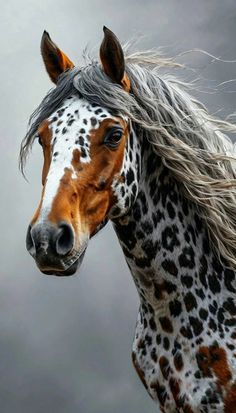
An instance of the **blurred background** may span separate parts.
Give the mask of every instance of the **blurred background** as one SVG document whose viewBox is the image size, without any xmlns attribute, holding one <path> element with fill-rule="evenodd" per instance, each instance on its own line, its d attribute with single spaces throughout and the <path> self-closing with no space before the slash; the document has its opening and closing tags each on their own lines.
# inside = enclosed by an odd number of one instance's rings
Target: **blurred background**
<svg viewBox="0 0 236 413">
<path fill-rule="evenodd" d="M 102 29 L 104 24 L 113 30 L 122 42 L 143 34 L 138 47 L 144 49 L 159 46 L 166 46 L 167 54 L 172 55 L 194 48 L 203 49 L 225 60 L 236 60 L 236 0 L 178 0 L 148 0 L 144 2 L 139 0 L 91 0 L 86 2 L 81 0 L 21 0 L 9 0 L 1 4 L 0 28 L 1 61 L 0 70 L 1 87 L 0 158 L 1 233 L 0 242 L 0 413 L 82 412 L 91 413 L 153 413 L 157 410 L 136 375 L 131 362 L 131 349 L 138 309 L 138 299 L 136 291 L 111 225 L 107 227 L 91 242 L 79 274 L 66 280 L 42 275 L 25 249 L 25 235 L 27 226 L 39 200 L 41 188 L 42 155 L 39 145 L 35 146 L 26 171 L 29 182 L 25 181 L 18 170 L 18 155 L 20 143 L 25 133 L 29 116 L 52 86 L 44 69 L 39 50 L 40 39 L 44 28 L 75 63 L 80 61 L 83 49 L 87 45 L 97 52 L 103 36 Z M 217 62 L 199 52 L 187 57 L 189 66 L 196 68 L 196 72 L 186 71 L 187 79 L 201 76 L 203 93 L 198 93 L 198 97 L 207 105 L 211 113 L 218 112 L 220 117 L 236 110 L 236 81 L 219 86 L 219 92 L 204 93 L 205 89 L 236 78 L 236 63 Z"/>
</svg>

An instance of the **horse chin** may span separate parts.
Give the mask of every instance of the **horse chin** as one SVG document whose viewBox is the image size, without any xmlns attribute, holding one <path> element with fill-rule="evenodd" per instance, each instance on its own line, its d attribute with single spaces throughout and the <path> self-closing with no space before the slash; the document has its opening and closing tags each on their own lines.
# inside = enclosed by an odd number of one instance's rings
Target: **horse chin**
<svg viewBox="0 0 236 413">
<path fill-rule="evenodd" d="M 80 266 L 83 260 L 85 253 L 86 250 L 83 251 L 83 252 L 75 261 L 71 266 L 64 270 L 55 269 L 49 270 L 44 270 L 40 269 L 41 272 L 46 275 L 52 275 L 60 277 L 66 276 L 70 276 L 75 274 L 77 270 Z"/>
</svg>

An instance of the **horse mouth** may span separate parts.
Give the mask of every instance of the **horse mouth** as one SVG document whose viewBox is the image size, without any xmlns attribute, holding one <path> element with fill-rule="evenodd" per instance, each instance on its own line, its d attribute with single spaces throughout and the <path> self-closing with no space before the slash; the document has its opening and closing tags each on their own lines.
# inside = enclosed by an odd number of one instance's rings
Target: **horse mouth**
<svg viewBox="0 0 236 413">
<path fill-rule="evenodd" d="M 77 270 L 80 266 L 82 263 L 85 254 L 86 248 L 82 253 L 73 263 L 73 264 L 66 269 L 45 269 L 47 270 L 41 269 L 39 268 L 42 273 L 46 275 L 52 275 L 60 277 L 66 276 L 70 276 L 75 274 Z"/>
</svg>

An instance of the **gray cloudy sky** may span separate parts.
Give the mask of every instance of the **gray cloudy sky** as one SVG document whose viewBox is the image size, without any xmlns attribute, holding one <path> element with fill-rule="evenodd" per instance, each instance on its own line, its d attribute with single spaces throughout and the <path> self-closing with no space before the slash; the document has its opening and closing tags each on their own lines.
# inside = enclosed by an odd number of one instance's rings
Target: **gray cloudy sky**
<svg viewBox="0 0 236 413">
<path fill-rule="evenodd" d="M 136 35 L 145 35 L 140 44 L 140 48 L 167 46 L 170 54 L 193 48 L 201 48 L 227 60 L 236 59 L 236 0 L 144 0 L 112 0 L 108 1 L 96 0 L 85 1 L 77 0 L 9 0 L 1 4 L 0 28 L 1 64 L 0 130 L 1 204 L 0 331 L 0 397 L 1 413 L 81 412 L 92 413 L 155 413 L 156 409 L 138 379 L 131 363 L 130 353 L 138 307 L 137 294 L 111 226 L 107 228 L 92 241 L 79 274 L 67 279 L 52 278 L 41 275 L 26 252 L 24 243 L 26 228 L 39 199 L 42 158 L 40 148 L 36 146 L 27 168 L 29 183 L 24 181 L 17 169 L 17 161 L 20 142 L 25 132 L 29 116 L 51 86 L 44 70 L 39 51 L 39 43 L 43 29 L 48 30 L 53 38 L 75 63 L 79 61 L 82 51 L 86 44 L 98 48 L 102 38 L 102 28 L 104 24 L 112 29 L 123 42 Z M 208 57 L 195 53 L 188 61 L 199 69 L 205 85 L 212 85 L 209 79 L 219 83 L 236 77 L 236 64 L 218 63 L 211 64 Z M 222 109 L 222 115 L 235 110 L 235 94 L 224 92 L 200 96 L 212 112 Z M 236 88 L 236 82 L 227 87 L 228 92 Z"/>
</svg>

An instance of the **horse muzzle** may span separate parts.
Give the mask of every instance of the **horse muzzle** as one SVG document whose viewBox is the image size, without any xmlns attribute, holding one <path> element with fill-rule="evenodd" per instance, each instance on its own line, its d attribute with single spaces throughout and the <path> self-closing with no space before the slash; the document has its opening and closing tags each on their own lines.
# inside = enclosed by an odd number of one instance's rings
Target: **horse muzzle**
<svg viewBox="0 0 236 413">
<path fill-rule="evenodd" d="M 68 222 L 63 221 L 58 224 L 52 224 L 48 222 L 36 223 L 33 225 L 29 225 L 26 238 L 26 247 L 31 256 L 35 259 L 37 265 L 41 272 L 50 275 L 66 276 L 74 274 L 81 263 L 87 246 L 87 242 L 83 242 L 81 247 L 77 249 L 76 246 L 76 239 L 73 227 Z"/>
</svg>

